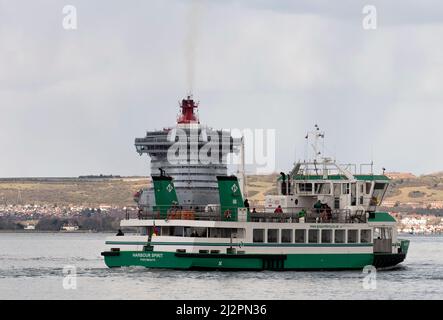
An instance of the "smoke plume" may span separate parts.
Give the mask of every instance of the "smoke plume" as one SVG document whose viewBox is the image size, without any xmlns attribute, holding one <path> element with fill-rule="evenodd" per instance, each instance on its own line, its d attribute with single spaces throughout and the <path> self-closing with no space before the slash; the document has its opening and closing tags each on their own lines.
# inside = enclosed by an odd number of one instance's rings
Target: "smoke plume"
<svg viewBox="0 0 443 320">
<path fill-rule="evenodd" d="M 195 79 L 195 69 L 196 51 L 198 35 L 200 27 L 200 23 L 201 15 L 203 8 L 203 0 L 192 0 L 189 4 L 188 12 L 186 18 L 186 33 L 184 45 L 185 57 L 186 71 L 186 75 L 187 87 L 190 94 L 192 94 L 194 89 Z"/>
</svg>

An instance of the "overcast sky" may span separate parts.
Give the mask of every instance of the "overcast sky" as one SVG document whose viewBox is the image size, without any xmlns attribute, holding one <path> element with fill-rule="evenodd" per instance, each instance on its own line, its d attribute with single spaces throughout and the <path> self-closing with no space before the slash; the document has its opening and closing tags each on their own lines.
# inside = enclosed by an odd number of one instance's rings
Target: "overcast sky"
<svg viewBox="0 0 443 320">
<path fill-rule="evenodd" d="M 443 87 L 443 3 L 439 1 L 355 1 L 229 0 L 192 2 L 184 0 L 168 1 L 58 1 L 0 0 L 0 176 L 72 176 L 91 174 L 145 175 L 149 173 L 147 157 L 139 157 L 133 145 L 135 137 L 142 137 L 146 130 L 166 127 L 174 124 L 179 101 L 190 88 L 189 61 L 193 64 L 193 94 L 200 103 L 200 119 L 214 128 L 277 128 L 277 170 L 289 170 L 296 156 L 303 157 L 305 145 L 304 136 L 316 123 L 326 131 L 328 153 L 343 162 L 374 162 L 390 171 L 408 171 L 419 174 L 443 170 Z M 62 28 L 63 8 L 67 3 L 77 8 L 78 30 L 66 30 Z M 377 12 L 377 30 L 364 30 L 362 8 L 368 4 L 375 5 Z"/>
</svg>

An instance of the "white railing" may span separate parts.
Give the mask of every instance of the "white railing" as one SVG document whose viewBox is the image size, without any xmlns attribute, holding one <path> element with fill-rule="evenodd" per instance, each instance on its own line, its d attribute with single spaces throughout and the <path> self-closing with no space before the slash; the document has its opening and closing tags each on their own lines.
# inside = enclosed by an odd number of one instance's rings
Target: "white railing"
<svg viewBox="0 0 443 320">
<path fill-rule="evenodd" d="M 367 223 L 367 212 L 363 210 L 352 212 L 349 210 L 323 210 L 319 209 L 305 210 L 303 217 L 300 209 L 287 210 L 282 212 L 276 212 L 272 213 L 266 212 L 264 208 L 255 208 L 255 210 L 251 209 L 249 213 L 250 218 L 249 222 L 254 222 L 273 223 L 277 222 L 282 223 L 294 223 L 303 222 L 303 218 L 305 223 Z M 232 212 L 236 212 L 239 208 L 235 207 L 226 209 L 222 214 L 220 208 L 214 208 L 210 211 L 179 208 L 171 208 L 162 208 L 156 207 L 155 209 L 147 211 L 139 211 L 136 215 L 126 212 L 126 219 L 153 220 L 159 219 L 166 220 L 189 220 L 212 221 L 235 221 L 229 218 Z"/>
</svg>

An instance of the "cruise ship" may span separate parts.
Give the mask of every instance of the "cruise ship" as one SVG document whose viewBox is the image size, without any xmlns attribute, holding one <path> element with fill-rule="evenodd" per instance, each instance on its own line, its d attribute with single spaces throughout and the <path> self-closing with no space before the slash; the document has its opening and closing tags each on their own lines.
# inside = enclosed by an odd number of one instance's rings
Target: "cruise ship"
<svg viewBox="0 0 443 320">
<path fill-rule="evenodd" d="M 182 100 L 180 104 L 180 113 L 174 126 L 155 131 L 148 131 L 144 137 L 135 139 L 135 145 L 137 152 L 141 155 L 145 154 L 149 156 L 151 173 L 155 176 L 165 172 L 174 179 L 178 200 L 182 206 L 193 207 L 205 206 L 209 204 L 219 204 L 217 181 L 217 176 L 227 176 L 228 155 L 234 153 L 240 153 L 241 139 L 232 137 L 228 131 L 216 130 L 200 123 L 198 115 L 198 105 L 190 96 Z M 135 194 L 134 198 L 142 210 L 152 210 L 155 200 L 152 184 L 151 187 L 141 190 Z M 209 144 L 212 153 L 208 157 L 218 160 L 209 162 L 201 160 L 200 155 Z M 174 148 L 177 148 L 177 156 L 170 151 Z"/>
</svg>

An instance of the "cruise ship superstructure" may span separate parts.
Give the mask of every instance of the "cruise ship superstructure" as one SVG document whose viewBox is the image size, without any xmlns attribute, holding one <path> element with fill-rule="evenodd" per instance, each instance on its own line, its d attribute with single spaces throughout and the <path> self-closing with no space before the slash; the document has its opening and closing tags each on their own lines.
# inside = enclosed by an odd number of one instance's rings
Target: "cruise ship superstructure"
<svg viewBox="0 0 443 320">
<path fill-rule="evenodd" d="M 189 96 L 180 102 L 180 112 L 175 126 L 156 131 L 148 131 L 144 138 L 136 138 L 135 142 L 136 150 L 140 155 L 147 154 L 150 159 L 151 176 L 158 176 L 163 172 L 173 178 L 179 202 L 182 206 L 206 206 L 210 204 L 219 204 L 219 199 L 217 181 L 217 176 L 227 176 L 227 156 L 233 153 L 238 153 L 240 149 L 241 139 L 232 137 L 229 131 L 223 130 L 216 130 L 200 123 L 197 112 L 198 104 Z M 152 187 L 139 191 L 136 195 L 136 199 L 140 207 L 149 210 L 155 203 L 154 191 Z"/>
</svg>

